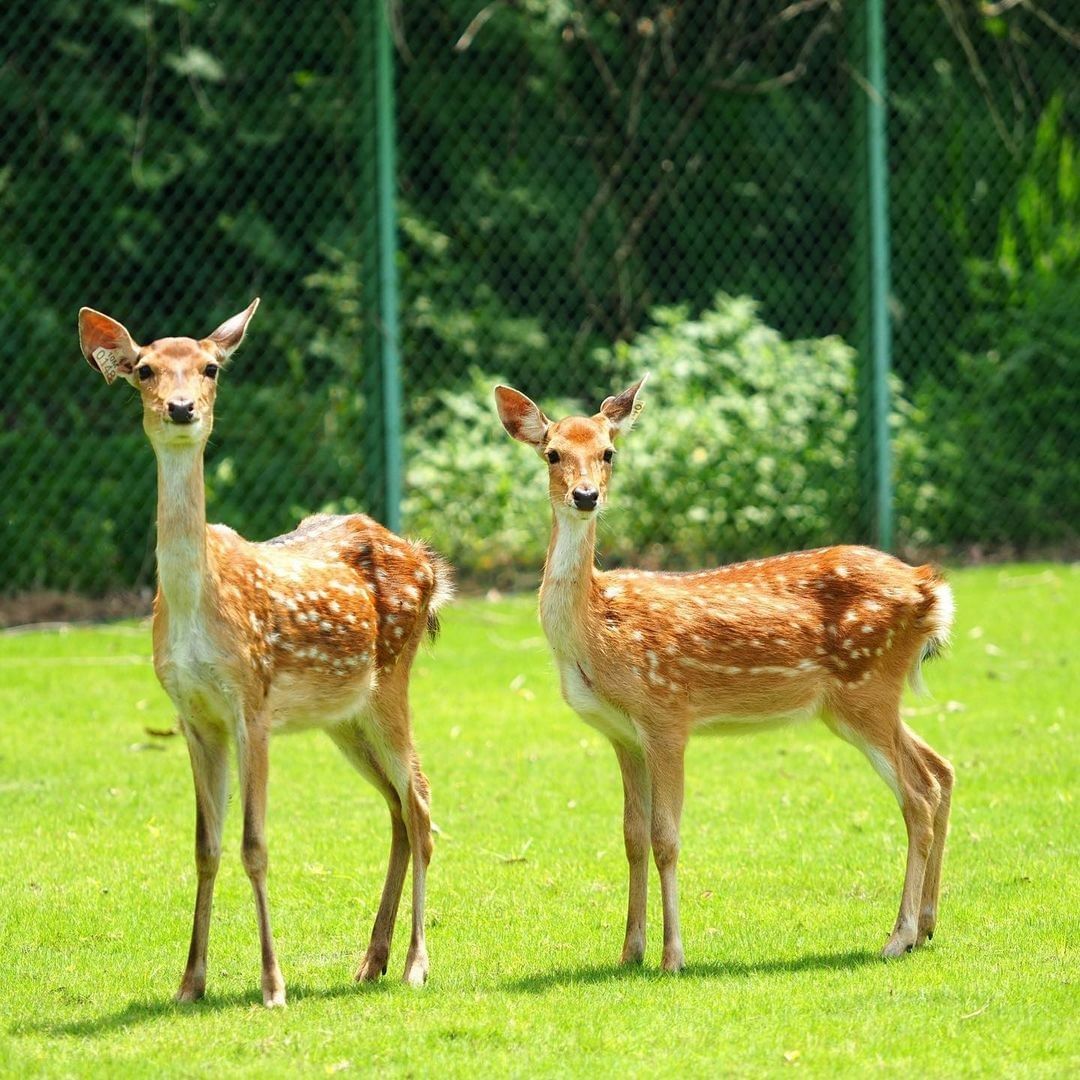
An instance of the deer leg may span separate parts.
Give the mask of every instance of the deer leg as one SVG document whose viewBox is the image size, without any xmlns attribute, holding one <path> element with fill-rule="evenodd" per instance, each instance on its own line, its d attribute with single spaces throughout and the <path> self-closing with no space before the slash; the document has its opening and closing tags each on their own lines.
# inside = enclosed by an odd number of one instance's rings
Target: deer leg
<svg viewBox="0 0 1080 1080">
<path fill-rule="evenodd" d="M 277 960 L 271 927 L 266 882 L 268 858 L 265 830 L 268 772 L 269 728 L 263 717 L 259 717 L 246 728 L 243 739 L 237 739 L 240 750 L 243 808 L 242 860 L 253 889 L 260 941 L 262 970 L 261 983 L 264 1003 L 267 1007 L 284 1006 L 286 1002 L 285 984 Z"/>
<path fill-rule="evenodd" d="M 685 964 L 680 931 L 677 880 L 677 865 L 680 846 L 680 826 L 684 789 L 684 744 L 675 745 L 648 748 L 646 758 L 651 784 L 651 840 L 654 859 L 659 873 L 662 899 L 664 939 L 662 969 L 668 972 L 679 972 Z"/>
<path fill-rule="evenodd" d="M 223 733 L 212 730 L 200 732 L 187 723 L 182 723 L 190 758 L 194 782 L 196 804 L 195 859 L 197 874 L 197 889 L 191 938 L 186 966 L 175 1001 L 185 1003 L 200 999 L 205 993 L 208 938 L 214 886 L 220 862 L 222 830 L 227 802 L 228 784 L 228 745 Z"/>
<path fill-rule="evenodd" d="M 430 793 L 428 782 L 421 770 L 412 744 L 407 695 L 407 671 L 402 672 L 399 660 L 398 679 L 382 688 L 372 711 L 373 727 L 372 746 L 377 762 L 393 787 L 399 800 L 412 861 L 412 920 L 410 944 L 405 963 L 404 982 L 414 986 L 422 986 L 426 980 L 429 968 L 425 937 L 424 916 L 426 893 L 426 872 L 433 850 L 429 805 Z"/>
<path fill-rule="evenodd" d="M 934 841 L 934 820 L 940 800 L 940 787 L 902 728 L 898 755 L 901 808 L 908 836 L 907 862 L 901 902 L 894 929 L 883 950 L 884 957 L 896 957 L 912 950 L 917 942 L 919 913 L 928 861 Z"/>
<path fill-rule="evenodd" d="M 430 816 L 430 787 L 417 762 L 413 760 L 408 791 L 402 799 L 412 856 L 412 920 L 410 944 L 405 966 L 404 981 L 411 985 L 420 987 L 426 982 L 429 966 L 425 937 L 424 916 L 426 896 L 426 873 L 433 851 Z"/>
<path fill-rule="evenodd" d="M 893 792 L 900 806 L 908 837 L 905 877 L 899 912 L 892 933 L 883 949 L 883 957 L 892 958 L 912 950 L 918 939 L 919 914 L 928 865 L 935 842 L 935 824 L 941 803 L 941 786 L 920 749 L 920 743 L 899 719 L 899 690 L 887 716 L 878 701 L 844 702 L 838 707 L 839 721 L 830 721 L 830 725 L 837 734 L 860 749 Z"/>
<path fill-rule="evenodd" d="M 954 770 L 949 762 L 912 734 L 911 739 L 938 784 L 940 795 L 933 821 L 933 840 L 927 863 L 923 886 L 919 915 L 916 945 L 921 945 L 932 938 L 935 930 L 940 889 L 942 863 L 951 807 L 951 796 L 954 783 Z"/>
<path fill-rule="evenodd" d="M 622 964 L 637 964 L 642 962 L 645 950 L 645 939 L 650 837 L 651 799 L 649 775 L 640 750 L 613 744 L 623 779 L 624 803 L 623 827 L 625 850 L 629 868 L 629 889 L 626 928 L 621 960 Z"/>
<path fill-rule="evenodd" d="M 330 734 L 351 764 L 381 792 L 387 803 L 391 822 L 391 845 L 387 873 L 369 944 L 355 977 L 357 981 L 374 981 L 386 972 L 397 913 L 410 856 L 409 840 L 403 816 L 400 798 L 376 760 L 360 729 L 356 725 L 333 729 Z"/>
</svg>

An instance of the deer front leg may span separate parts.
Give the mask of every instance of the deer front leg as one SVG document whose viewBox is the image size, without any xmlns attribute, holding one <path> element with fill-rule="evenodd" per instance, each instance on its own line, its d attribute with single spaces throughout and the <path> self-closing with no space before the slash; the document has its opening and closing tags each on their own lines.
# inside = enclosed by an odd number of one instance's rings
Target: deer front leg
<svg viewBox="0 0 1080 1080">
<path fill-rule="evenodd" d="M 254 892 L 261 950 L 262 974 L 261 982 L 264 1004 L 269 1007 L 286 1005 L 285 983 L 277 961 L 270 921 L 266 881 L 268 859 L 265 829 L 268 771 L 269 725 L 264 717 L 259 717 L 246 728 L 243 741 L 238 740 L 242 765 L 243 822 L 242 860 Z"/>
<path fill-rule="evenodd" d="M 226 807 L 228 787 L 228 748 L 224 733 L 211 730 L 201 732 L 182 721 L 192 767 L 196 802 L 195 856 L 197 875 L 197 889 L 191 939 L 186 967 L 175 1000 L 181 1003 L 189 1003 L 199 999 L 205 994 L 208 938 L 214 887 L 220 862 L 222 829 Z"/>
<path fill-rule="evenodd" d="M 626 927 L 621 959 L 622 964 L 638 964 L 642 962 L 645 950 L 645 939 L 651 806 L 650 780 L 643 755 L 639 749 L 613 744 L 623 779 L 624 801 L 623 827 L 625 848 L 629 871 L 629 885 Z"/>
<path fill-rule="evenodd" d="M 646 757 L 652 792 L 651 835 L 653 854 L 660 878 L 664 924 L 663 971 L 679 972 L 684 966 L 684 956 L 680 933 L 677 876 L 677 866 L 680 844 L 679 834 L 684 790 L 684 742 L 647 748 Z"/>
</svg>

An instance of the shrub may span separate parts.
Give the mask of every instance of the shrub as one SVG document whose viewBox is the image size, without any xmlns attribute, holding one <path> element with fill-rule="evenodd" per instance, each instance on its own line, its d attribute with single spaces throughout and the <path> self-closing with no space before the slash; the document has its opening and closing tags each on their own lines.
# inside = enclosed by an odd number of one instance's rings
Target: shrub
<svg viewBox="0 0 1080 1080">
<path fill-rule="evenodd" d="M 644 395 L 646 410 L 614 475 L 611 506 L 600 525 L 600 546 L 608 561 L 687 567 L 769 551 L 855 539 L 857 502 L 855 353 L 838 337 L 788 342 L 761 321 L 753 300 L 719 295 L 713 307 L 693 319 L 686 307 L 664 307 L 652 312 L 652 326 L 630 344 L 603 351 L 596 358 L 609 382 L 584 409 L 594 412 L 602 395 L 620 390 L 647 370 L 653 376 Z M 547 544 L 545 469 L 507 441 L 495 414 L 491 389 L 498 379 L 474 371 L 467 387 L 439 393 L 429 421 L 409 433 L 406 519 L 410 530 L 427 536 L 467 573 L 488 575 L 523 566 L 537 567 Z M 935 492 L 921 480 L 925 449 L 910 424 L 911 407 L 900 396 L 893 423 L 904 524 L 923 511 Z M 554 417 L 583 408 L 572 403 L 549 411 Z"/>
<path fill-rule="evenodd" d="M 1080 320 L 1077 316 L 1077 297 L 1080 292 L 1080 167 L 1075 140 L 1065 132 L 1061 97 L 1050 103 L 1038 126 L 1031 158 L 1018 184 L 1013 201 L 1002 209 L 995 258 L 973 261 L 967 269 L 974 304 L 962 332 L 967 345 L 944 377 L 920 388 L 920 400 L 942 434 L 940 478 L 949 500 L 941 508 L 940 532 L 954 542 L 1050 544 L 1075 541 L 1080 521 L 1080 387 L 1075 376 L 1076 357 L 1080 355 Z"/>
</svg>

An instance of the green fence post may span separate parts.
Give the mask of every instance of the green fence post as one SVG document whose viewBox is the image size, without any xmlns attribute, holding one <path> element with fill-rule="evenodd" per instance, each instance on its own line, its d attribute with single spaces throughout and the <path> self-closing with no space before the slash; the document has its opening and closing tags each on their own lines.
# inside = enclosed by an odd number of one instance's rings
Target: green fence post
<svg viewBox="0 0 1080 1080">
<path fill-rule="evenodd" d="M 395 137 L 393 53 L 385 3 L 376 3 L 376 104 L 378 116 L 378 161 L 379 300 L 382 336 L 381 363 L 383 387 L 383 425 L 386 444 L 385 459 L 386 525 L 395 532 L 400 531 L 403 480 L 402 447 L 402 401 L 397 273 Z"/>
<path fill-rule="evenodd" d="M 864 530 L 880 548 L 890 551 L 893 545 L 893 491 L 889 424 L 890 402 L 889 375 L 891 366 L 890 283 L 890 250 L 886 124 L 885 38 L 883 0 L 867 0 L 866 5 L 856 4 L 853 9 L 853 40 L 856 70 L 865 71 L 865 84 L 858 87 L 858 122 L 864 138 L 856 140 L 860 151 L 856 243 L 856 290 L 858 309 L 860 368 L 859 462 L 861 511 Z"/>
<path fill-rule="evenodd" d="M 379 485 L 371 511 L 392 530 L 400 531 L 403 480 L 401 368 L 396 255 L 394 79 L 392 46 L 384 0 L 358 0 L 357 13 L 360 96 L 360 191 L 359 195 L 361 291 L 368 426 L 367 450 L 373 453 Z"/>
</svg>

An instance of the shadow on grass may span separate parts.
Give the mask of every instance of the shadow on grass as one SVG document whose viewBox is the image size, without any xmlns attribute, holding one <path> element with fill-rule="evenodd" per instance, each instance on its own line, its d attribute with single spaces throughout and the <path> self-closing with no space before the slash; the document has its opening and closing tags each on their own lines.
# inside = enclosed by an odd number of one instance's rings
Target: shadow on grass
<svg viewBox="0 0 1080 1080">
<path fill-rule="evenodd" d="M 70 1036 L 91 1038 L 142 1025 L 188 1017 L 198 1017 L 230 1010 L 263 1008 L 261 990 L 218 994 L 210 992 L 198 1002 L 180 1005 L 169 997 L 132 1001 L 119 1010 L 99 1016 L 58 1023 L 18 1023 L 9 1029 L 10 1035 L 40 1034 L 57 1037 Z M 316 1001 L 389 992 L 396 983 L 385 978 L 376 983 L 348 983 L 317 989 L 300 985 L 288 985 L 287 990 L 289 1005 L 296 1005 L 305 1000 Z"/>
<path fill-rule="evenodd" d="M 883 965 L 880 952 L 872 950 L 854 950 L 845 952 L 812 954 L 785 959 L 770 960 L 691 963 L 676 977 L 662 971 L 657 967 L 612 965 L 563 968 L 537 975 L 527 976 L 503 981 L 502 986 L 506 989 L 529 993 L 541 993 L 556 987 L 578 984 L 584 985 L 625 981 L 647 981 L 740 978 L 768 974 L 797 974 L 809 972 L 852 970 L 874 964 Z"/>
</svg>

